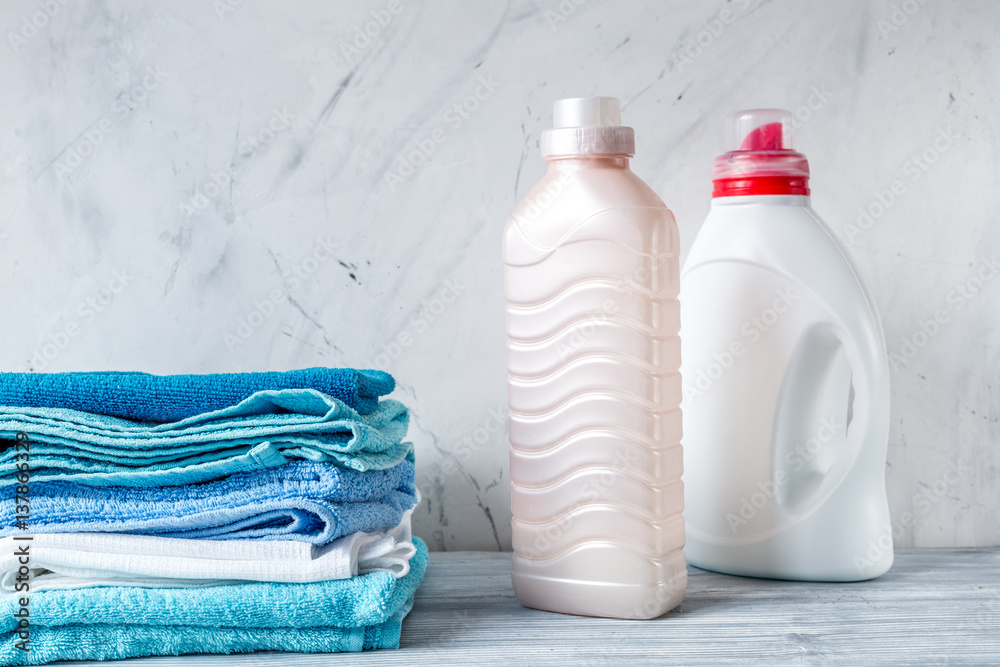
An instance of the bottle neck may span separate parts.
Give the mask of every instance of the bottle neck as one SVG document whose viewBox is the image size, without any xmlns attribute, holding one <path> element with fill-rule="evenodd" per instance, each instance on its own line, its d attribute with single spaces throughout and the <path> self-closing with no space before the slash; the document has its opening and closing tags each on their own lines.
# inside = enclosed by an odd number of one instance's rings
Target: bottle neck
<svg viewBox="0 0 1000 667">
<path fill-rule="evenodd" d="M 584 155 L 553 155 L 545 158 L 550 172 L 571 171 L 576 171 L 584 169 L 608 169 L 629 170 L 629 156 L 624 154 L 586 154 Z"/>
<path fill-rule="evenodd" d="M 716 197 L 711 200 L 711 207 L 751 205 L 760 206 L 797 206 L 810 208 L 810 195 L 795 195 L 777 194 L 775 195 L 751 195 Z"/>
</svg>

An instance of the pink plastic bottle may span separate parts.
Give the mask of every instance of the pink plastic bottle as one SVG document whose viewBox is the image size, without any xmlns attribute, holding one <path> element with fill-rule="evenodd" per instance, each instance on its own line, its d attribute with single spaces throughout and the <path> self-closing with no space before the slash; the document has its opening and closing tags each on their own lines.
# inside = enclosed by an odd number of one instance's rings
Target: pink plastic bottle
<svg viewBox="0 0 1000 667">
<path fill-rule="evenodd" d="M 555 128 L 543 132 L 541 145 L 548 172 L 517 207 L 505 227 L 504 254 L 507 310 L 514 588 L 520 602 L 527 607 L 572 614 L 625 618 L 654 618 L 679 605 L 686 587 L 681 446 L 678 235 L 675 220 L 660 198 L 628 168 L 634 149 L 633 129 L 620 126 L 620 102 L 614 97 L 564 99 L 554 103 Z"/>
</svg>

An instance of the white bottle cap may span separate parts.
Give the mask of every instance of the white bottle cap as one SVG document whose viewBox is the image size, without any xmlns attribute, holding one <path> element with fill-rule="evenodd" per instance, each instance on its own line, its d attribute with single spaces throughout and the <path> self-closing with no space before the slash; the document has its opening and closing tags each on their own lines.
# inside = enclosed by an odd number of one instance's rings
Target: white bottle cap
<svg viewBox="0 0 1000 667">
<path fill-rule="evenodd" d="M 553 106 L 554 128 L 543 131 L 541 138 L 541 157 L 580 155 L 620 155 L 631 156 L 635 154 L 633 128 L 621 126 L 621 104 L 617 97 L 582 97 L 557 100 Z"/>
<path fill-rule="evenodd" d="M 574 127 L 621 126 L 621 106 L 619 98 L 609 97 L 583 97 L 557 100 L 553 105 L 554 128 Z"/>
</svg>

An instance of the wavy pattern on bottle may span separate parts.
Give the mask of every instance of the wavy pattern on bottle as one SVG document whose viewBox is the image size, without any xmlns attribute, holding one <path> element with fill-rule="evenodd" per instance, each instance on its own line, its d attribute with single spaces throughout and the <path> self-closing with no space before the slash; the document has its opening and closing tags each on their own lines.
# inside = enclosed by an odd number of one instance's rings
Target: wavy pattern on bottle
<svg viewBox="0 0 1000 667">
<path fill-rule="evenodd" d="M 610 434 L 619 445 L 633 444 L 640 447 L 644 446 L 655 451 L 659 449 L 660 443 L 644 437 L 620 426 L 611 426 L 605 425 L 598 427 L 588 424 L 584 424 L 578 429 L 562 435 L 553 442 L 529 443 L 518 437 L 519 442 L 511 445 L 512 450 L 528 452 L 532 454 L 540 454 L 553 451 L 564 446 L 570 442 L 583 440 L 588 437 L 598 437 L 604 434 Z"/>
<path fill-rule="evenodd" d="M 559 545 L 546 554 L 545 559 L 550 560 L 559 559 L 575 552 L 582 551 L 595 546 L 602 547 L 608 547 L 618 550 L 628 551 L 656 566 L 670 558 L 670 552 L 683 547 L 683 541 L 678 548 L 676 540 L 669 541 L 661 545 L 654 544 L 647 546 L 638 545 L 626 539 L 607 538 L 603 539 L 585 538 Z M 640 529 L 647 533 L 652 526 L 644 522 Z M 597 530 L 603 530 L 605 526 L 593 526 Z M 663 553 L 669 554 L 666 556 L 658 555 Z M 531 547 L 527 547 L 530 553 Z M 522 554 L 522 558 L 527 557 Z M 662 545 L 665 549 L 661 550 Z"/>
<path fill-rule="evenodd" d="M 579 538 L 579 534 L 592 535 L 619 536 L 605 541 L 616 542 L 641 554 L 653 561 L 684 547 L 685 535 L 683 517 L 675 516 L 659 521 L 653 521 L 629 511 L 610 505 L 590 504 L 570 511 L 556 520 L 556 525 L 574 528 L 558 532 L 539 530 L 539 524 L 516 519 L 512 523 L 513 548 L 524 558 L 536 558 L 544 553 L 544 558 L 552 558 L 562 555 L 584 543 L 589 537 Z"/>
<path fill-rule="evenodd" d="M 526 326 L 521 319 L 508 315 L 508 335 L 511 342 L 527 345 L 544 345 L 566 338 L 568 332 L 578 331 L 582 329 L 591 329 L 599 325 L 627 330 L 645 337 L 654 337 L 662 335 L 662 328 L 656 323 L 648 323 L 632 320 L 617 313 L 607 313 L 599 311 L 571 315 L 568 319 L 554 324 L 531 322 L 531 318 L 524 318 L 529 323 L 526 327 L 532 329 L 530 333 L 519 335 L 510 329 L 517 325 Z M 583 341 L 569 341 L 573 347 L 583 347 Z"/>
<path fill-rule="evenodd" d="M 535 523 L 551 521 L 577 506 L 591 502 L 610 504 L 634 511 L 638 515 L 654 521 L 667 517 L 676 510 L 678 501 L 683 502 L 683 486 L 678 475 L 675 480 L 664 485 L 655 485 L 639 480 L 635 476 L 622 474 L 613 468 L 588 468 L 569 475 L 542 487 L 527 487 L 511 482 L 511 501 L 513 513 L 517 518 Z"/>
<path fill-rule="evenodd" d="M 531 231 L 530 239 L 519 226 L 520 237 L 517 244 L 505 246 L 504 261 L 507 266 L 521 268 L 536 266 L 547 260 L 558 250 L 562 263 L 594 268 L 593 264 L 588 265 L 589 255 L 580 253 L 579 248 L 595 241 L 600 242 L 603 252 L 611 254 L 620 248 L 633 254 L 660 259 L 663 266 L 668 266 L 677 259 L 680 245 L 676 225 L 670 212 L 666 208 L 636 207 L 630 211 L 626 206 L 602 210 L 576 221 L 574 229 L 560 239 L 541 239 L 547 230 L 545 225 Z M 658 218 L 654 223 L 660 227 L 651 234 L 647 220 Z M 625 224 L 621 224 L 625 218 L 630 218 Z"/>
<path fill-rule="evenodd" d="M 538 378 L 526 378 L 511 374 L 509 389 L 509 404 L 516 412 L 528 414 L 541 409 L 550 409 L 583 392 L 594 390 L 591 378 L 598 376 L 613 379 L 612 387 L 622 389 L 607 389 L 612 392 L 624 390 L 643 401 L 643 405 L 650 409 L 668 408 L 678 404 L 682 396 L 682 386 L 680 373 L 662 374 L 648 371 L 631 363 L 624 363 L 622 358 L 609 358 L 602 355 L 591 355 L 575 358 L 570 362 Z"/>
<path fill-rule="evenodd" d="M 674 301 L 669 297 L 664 297 L 654 290 L 645 285 L 611 274 L 601 274 L 590 275 L 572 280 L 563 285 L 545 290 L 545 295 L 535 300 L 512 300 L 507 303 L 510 310 L 543 308 L 555 301 L 564 299 L 568 296 L 581 291 L 591 293 L 596 289 L 613 289 L 618 295 L 628 291 L 652 301 L 661 301 L 665 302 Z M 537 285 L 536 280 L 531 278 L 532 284 Z M 528 280 L 527 276 L 521 279 Z"/>
<path fill-rule="evenodd" d="M 549 404 L 537 404 L 534 409 L 530 408 L 531 401 L 526 401 L 527 405 L 522 407 L 515 401 L 510 401 L 510 406 L 520 415 L 527 418 L 538 418 L 545 417 L 584 402 L 598 401 L 616 401 L 630 404 L 630 406 L 649 411 L 664 411 L 671 410 L 668 406 L 657 400 L 655 396 L 651 400 L 647 400 L 642 396 L 622 389 L 603 387 L 589 387 L 585 386 L 576 390 L 568 396 L 556 398 Z"/>
<path fill-rule="evenodd" d="M 511 496 L 515 591 L 530 606 L 561 610 L 555 599 L 565 599 L 567 612 L 649 617 L 675 605 L 686 577 L 683 552 L 681 421 L 680 343 L 678 241 L 673 216 L 661 205 L 601 209 L 580 219 L 553 209 L 545 223 L 525 232 L 516 221 L 508 224 L 504 247 L 510 418 Z M 656 601 L 652 609 L 630 609 L 648 599 Z M 580 208 L 589 208 L 588 194 L 581 190 Z"/>
<path fill-rule="evenodd" d="M 511 410 L 509 424 L 510 439 L 515 442 L 523 441 L 542 446 L 555 442 L 570 431 L 588 428 L 600 429 L 610 423 L 621 422 L 620 429 L 628 436 L 659 442 L 679 440 L 681 433 L 681 414 L 679 408 L 663 411 L 647 411 L 633 403 L 620 401 L 598 395 L 586 400 L 580 400 L 540 416 L 527 416 Z"/>
<path fill-rule="evenodd" d="M 649 582 L 670 582 L 676 577 L 683 577 L 686 573 L 683 552 L 679 548 L 657 559 L 652 559 L 617 542 L 610 542 L 595 538 L 578 544 L 574 549 L 546 559 L 528 559 L 515 553 L 515 557 L 530 565 L 529 569 L 555 578 L 561 576 L 565 579 L 583 581 L 592 580 L 594 572 L 603 572 L 603 579 L 598 585 L 618 584 L 630 586 L 643 585 Z"/>
<path fill-rule="evenodd" d="M 536 380 L 549 375 L 555 375 L 569 364 L 581 359 L 600 358 L 619 363 L 631 365 L 645 372 L 656 374 L 677 372 L 673 358 L 680 354 L 680 337 L 653 339 L 637 336 L 632 339 L 622 338 L 618 350 L 610 346 L 614 343 L 602 341 L 601 330 L 597 329 L 591 339 L 591 347 L 602 346 L 592 350 L 567 350 L 561 347 L 562 343 L 570 343 L 571 337 L 557 340 L 551 345 L 543 347 L 520 344 L 514 341 L 508 341 L 508 369 L 511 377 L 520 380 Z"/>
<path fill-rule="evenodd" d="M 635 481 L 648 486 L 664 486 L 664 480 L 631 467 L 626 468 L 617 462 L 598 461 L 584 463 L 574 466 L 566 466 L 558 472 L 552 473 L 545 479 L 533 484 L 525 481 L 518 482 L 519 488 L 528 491 L 541 491 L 558 486 L 566 482 L 571 478 L 587 475 L 603 475 L 607 473 L 629 476 Z M 681 479 L 679 478 L 667 480 L 668 485 Z"/>
<path fill-rule="evenodd" d="M 664 447 L 649 446 L 629 438 L 622 439 L 619 434 L 602 430 L 589 429 L 564 439 L 552 446 L 542 450 L 529 450 L 513 447 L 510 453 L 511 474 L 525 487 L 543 486 L 554 478 L 561 478 L 570 472 L 589 465 L 620 466 L 624 461 L 631 464 L 633 474 L 638 474 L 647 482 L 656 483 L 665 479 L 682 465 L 682 452 L 679 441 Z"/>
<path fill-rule="evenodd" d="M 547 372 L 529 377 L 511 373 L 509 377 L 518 387 L 529 387 L 552 383 L 557 386 L 572 382 L 576 379 L 584 380 L 599 367 L 601 373 L 611 373 L 623 375 L 623 381 L 646 381 L 650 389 L 654 387 L 681 387 L 680 373 L 676 372 L 670 373 L 662 373 L 650 366 L 644 364 L 638 359 L 619 354 L 613 356 L 597 353 L 586 352 L 581 354 L 566 357 L 561 364 Z M 583 377 L 573 378 L 581 373 Z M 521 352 L 529 351 L 522 347 Z"/>
</svg>

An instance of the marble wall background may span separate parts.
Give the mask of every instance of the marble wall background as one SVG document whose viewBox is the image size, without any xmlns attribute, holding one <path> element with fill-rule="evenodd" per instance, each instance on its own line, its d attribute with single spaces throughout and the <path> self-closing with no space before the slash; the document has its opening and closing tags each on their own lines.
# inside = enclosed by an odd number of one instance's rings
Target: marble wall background
<svg viewBox="0 0 1000 667">
<path fill-rule="evenodd" d="M 686 250 L 709 206 L 711 158 L 724 150 L 722 118 L 739 107 L 784 106 L 798 113 L 800 145 L 813 166 L 814 206 L 846 243 L 880 304 L 894 365 L 888 486 L 900 546 L 998 545 L 1000 494 L 1000 279 L 978 280 L 977 272 L 1000 258 L 1000 119 L 1000 55 L 996 49 L 1000 4 L 990 1 L 809 2 L 744 0 L 695 2 L 544 0 L 489 2 L 187 0 L 167 3 L 108 0 L 14 0 L 0 8 L 0 91 L 0 313 L 0 368 L 42 371 L 133 369 L 159 373 L 281 369 L 323 364 L 384 367 L 399 379 L 398 397 L 411 405 L 424 500 L 415 528 L 436 549 L 509 549 L 503 308 L 499 235 L 506 216 L 543 170 L 537 145 L 556 97 L 600 94 L 621 96 L 627 122 L 637 129 L 636 169 L 676 212 Z M 939 309 L 949 317 L 931 333 L 921 334 Z"/>
</svg>

